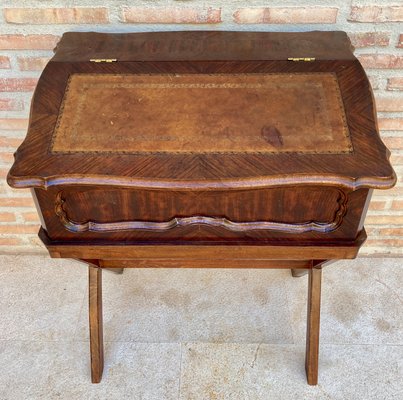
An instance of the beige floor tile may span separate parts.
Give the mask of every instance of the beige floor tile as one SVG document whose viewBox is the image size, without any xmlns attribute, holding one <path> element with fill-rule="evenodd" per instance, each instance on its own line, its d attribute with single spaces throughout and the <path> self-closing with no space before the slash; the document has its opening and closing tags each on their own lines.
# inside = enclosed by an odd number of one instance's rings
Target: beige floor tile
<svg viewBox="0 0 403 400">
<path fill-rule="evenodd" d="M 0 340 L 51 340 L 72 339 L 75 332 L 87 285 L 87 270 L 82 264 L 75 261 L 65 260 L 52 260 L 45 256 L 31 256 L 27 257 L 7 256 L 0 256 Z"/>
<path fill-rule="evenodd" d="M 291 278 L 288 270 L 202 270 L 178 269 L 174 270 L 160 269 L 137 270 L 127 269 L 123 275 L 103 274 L 104 332 L 106 340 L 114 341 L 165 342 L 199 341 L 204 342 L 239 342 L 292 343 L 292 336 L 285 281 Z M 84 340 L 88 338 L 87 321 L 87 305 L 85 302 L 81 316 L 77 338 Z"/>
<path fill-rule="evenodd" d="M 90 379 L 88 343 L 84 342 L 60 342 L 4 341 L 0 341 L 0 400 L 49 400 L 53 399 L 78 400 L 119 400 L 123 399 L 174 400 L 178 399 L 180 370 L 180 344 L 158 344 L 106 343 L 105 349 L 106 363 L 103 381 L 99 384 L 91 384 Z"/>
<path fill-rule="evenodd" d="M 180 400 L 251 400 L 288 399 L 367 400 L 376 399 L 401 400 L 403 395 L 402 372 L 403 346 L 344 346 L 332 345 L 322 346 L 320 377 L 319 386 L 310 386 L 306 384 L 304 368 L 304 347 L 295 345 L 207 344 L 183 344 L 181 385 Z"/>
<path fill-rule="evenodd" d="M 0 400 L 41 399 L 123 399 L 164 400 L 178 399 L 181 386 L 181 400 L 216 400 L 305 399 L 358 400 L 403 399 L 403 346 L 403 341 L 402 286 L 403 280 L 402 259 L 362 259 L 340 262 L 325 268 L 323 274 L 320 370 L 319 385 L 312 388 L 305 383 L 304 356 L 307 278 L 292 278 L 288 270 L 126 270 L 122 276 L 104 272 L 105 362 L 104 380 L 98 385 L 90 384 L 87 315 L 87 268 L 78 262 L 38 256 L 24 257 L 0 256 Z"/>
<path fill-rule="evenodd" d="M 324 268 L 323 272 L 321 324 L 321 344 L 403 344 L 403 259 L 392 259 L 360 258 L 352 261 L 339 261 Z M 305 343 L 307 280 L 307 276 L 286 281 L 295 343 Z"/>
</svg>

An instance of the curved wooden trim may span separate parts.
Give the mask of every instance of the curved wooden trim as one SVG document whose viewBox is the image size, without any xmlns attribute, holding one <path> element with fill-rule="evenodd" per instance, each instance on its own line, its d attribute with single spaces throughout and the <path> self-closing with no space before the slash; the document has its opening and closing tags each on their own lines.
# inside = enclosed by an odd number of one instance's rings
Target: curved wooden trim
<svg viewBox="0 0 403 400">
<path fill-rule="evenodd" d="M 385 189 L 390 189 L 396 184 L 397 180 L 394 170 L 391 176 L 383 177 L 364 177 L 356 178 L 337 175 L 283 175 L 262 177 L 259 179 L 254 178 L 211 180 L 194 180 L 190 181 L 182 180 L 151 180 L 123 176 L 117 177 L 98 175 L 89 176 L 74 174 L 67 176 L 58 175 L 49 177 L 29 176 L 22 177 L 14 176 L 9 172 L 7 179 L 8 184 L 14 188 L 39 188 L 46 189 L 53 186 L 82 185 L 113 186 L 126 187 L 142 189 L 161 189 L 184 190 L 222 190 L 253 189 L 285 186 L 308 185 L 335 186 L 342 187 L 351 190 L 357 190 L 362 188 Z"/>
<path fill-rule="evenodd" d="M 298 245 L 288 240 L 278 241 L 274 240 L 263 244 L 233 244 L 229 242 L 214 244 L 195 241 L 177 244 L 157 242 L 147 244 L 143 243 L 126 241 L 122 243 L 117 243 L 113 241 L 91 242 L 73 241 L 55 241 L 50 239 L 44 229 L 40 227 L 39 236 L 52 257 L 57 258 L 106 259 L 145 259 L 150 260 L 161 259 L 176 260 L 176 267 L 183 264 L 188 260 L 202 259 L 206 260 L 235 259 L 281 260 L 338 259 L 352 259 L 356 257 L 359 249 L 366 240 L 365 228 L 360 232 L 355 240 L 351 241 L 338 240 L 328 241 L 311 240 L 310 244 Z"/>
<path fill-rule="evenodd" d="M 176 217 L 168 221 L 161 222 L 145 221 L 128 221 L 97 223 L 93 221 L 79 222 L 71 221 L 63 207 L 65 201 L 62 190 L 56 195 L 55 204 L 55 212 L 63 226 L 68 230 L 72 232 L 80 233 L 89 231 L 97 233 L 136 230 L 147 230 L 157 232 L 164 232 L 175 228 L 198 224 L 203 224 L 213 227 L 217 227 L 236 232 L 247 232 L 255 230 L 270 230 L 281 231 L 291 233 L 319 232 L 324 233 L 331 232 L 339 227 L 347 210 L 347 196 L 343 191 L 339 190 L 338 207 L 333 221 L 329 222 L 324 222 L 312 221 L 301 223 L 286 223 L 270 221 L 235 222 L 225 218 L 210 217 L 206 216 Z"/>
</svg>

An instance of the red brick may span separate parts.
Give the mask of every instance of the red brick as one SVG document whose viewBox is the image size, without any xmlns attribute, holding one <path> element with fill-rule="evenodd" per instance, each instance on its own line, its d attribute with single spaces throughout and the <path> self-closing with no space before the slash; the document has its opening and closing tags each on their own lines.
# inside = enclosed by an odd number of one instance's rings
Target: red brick
<svg viewBox="0 0 403 400">
<path fill-rule="evenodd" d="M 403 6 L 354 6 L 351 8 L 351 12 L 350 16 L 348 20 L 356 22 L 399 22 L 403 21 Z"/>
<path fill-rule="evenodd" d="M 403 56 L 399 56 L 390 54 L 362 54 L 357 57 L 362 64 L 364 68 L 377 68 L 384 69 L 382 68 L 390 69 L 394 69 L 403 68 Z"/>
<path fill-rule="evenodd" d="M 11 67 L 9 58 L 5 56 L 0 56 L 0 69 L 10 69 Z"/>
<path fill-rule="evenodd" d="M 131 23 L 162 24 L 216 24 L 221 22 L 221 8 L 190 8 L 168 7 L 154 7 L 150 8 L 146 7 L 125 7 L 123 10 L 123 22 Z"/>
<path fill-rule="evenodd" d="M 11 246 L 18 245 L 22 244 L 22 240 L 18 238 L 12 238 L 0 237 L 0 246 Z"/>
<path fill-rule="evenodd" d="M 396 77 L 392 78 L 389 78 L 387 82 L 387 90 L 403 90 L 403 77 Z"/>
<path fill-rule="evenodd" d="M 23 225 L 18 224 L 14 225 L 0 225 L 0 234 L 20 234 L 33 233 L 37 233 L 38 231 L 38 226 L 36 225 Z"/>
<path fill-rule="evenodd" d="M 390 149 L 396 150 L 400 150 L 403 149 L 403 137 L 389 137 L 385 136 L 387 137 L 382 137 L 382 139 L 386 146 Z"/>
<path fill-rule="evenodd" d="M 403 239 L 378 239 L 380 240 L 374 239 L 367 239 L 365 246 L 368 247 L 372 246 L 375 247 L 395 247 L 399 248 L 403 247 Z"/>
<path fill-rule="evenodd" d="M 358 48 L 374 46 L 388 46 L 389 44 L 390 37 L 389 33 L 385 32 L 363 32 L 359 33 L 350 33 L 349 36 L 351 40 L 354 47 Z"/>
<path fill-rule="evenodd" d="M 392 202 L 391 209 L 401 211 L 403 211 L 403 200 L 395 200 Z"/>
<path fill-rule="evenodd" d="M 23 139 L 4 137 L 5 136 L 0 136 L 0 147 L 10 147 L 15 148 L 19 146 L 21 144 L 22 140 Z"/>
<path fill-rule="evenodd" d="M 42 35 L 38 34 L 27 35 L 17 34 L 6 34 L 4 35 L 0 35 L 0 50 L 17 50 L 21 49 L 28 50 L 52 50 L 60 39 L 60 37 L 58 36 L 47 34 Z"/>
<path fill-rule="evenodd" d="M 391 160 L 392 165 L 403 165 L 403 155 L 393 154 L 393 152 L 390 158 L 390 162 Z"/>
<path fill-rule="evenodd" d="M 379 118 L 378 121 L 378 125 L 380 130 L 386 131 L 395 130 L 403 130 L 403 118 Z"/>
<path fill-rule="evenodd" d="M 243 24 L 298 24 L 335 23 L 337 18 L 338 8 L 326 7 L 285 7 L 283 8 L 243 8 L 236 10 L 233 16 L 236 23 Z"/>
<path fill-rule="evenodd" d="M 109 22 L 108 10 L 105 8 L 7 8 L 3 10 L 5 22 L 19 24 L 82 24 L 105 23 Z"/>
<path fill-rule="evenodd" d="M 28 119 L 18 118 L 1 118 L 0 121 L 0 129 L 5 130 L 23 130 L 27 129 L 28 125 Z"/>
<path fill-rule="evenodd" d="M 15 217 L 14 213 L 8 212 L 0 212 L 0 221 L 3 222 L 15 222 Z"/>
<path fill-rule="evenodd" d="M 370 210 L 384 210 L 385 208 L 386 202 L 384 201 L 380 201 L 372 200 L 369 207 Z"/>
<path fill-rule="evenodd" d="M 3 180 L 5 179 L 8 173 L 8 169 L 0 167 L 0 179 Z"/>
<path fill-rule="evenodd" d="M 13 198 L 7 197 L 9 198 L 1 198 L 0 201 L 0 207 L 28 207 L 32 208 L 34 207 L 34 203 L 32 198 L 30 197 L 17 197 Z"/>
<path fill-rule="evenodd" d="M 403 236 L 403 228 L 380 228 L 379 230 L 379 234 L 382 236 Z"/>
<path fill-rule="evenodd" d="M 401 48 L 403 48 L 403 34 L 400 34 L 398 41 L 398 43 L 396 47 Z"/>
<path fill-rule="evenodd" d="M 30 92 L 34 90 L 36 86 L 38 79 L 36 78 L 0 78 L 0 92 Z"/>
<path fill-rule="evenodd" d="M 24 109 L 23 101 L 19 100 L 6 98 L 0 98 L 0 111 L 20 111 Z"/>
<path fill-rule="evenodd" d="M 48 62 L 50 58 L 48 57 L 18 57 L 17 62 L 18 60 L 19 69 L 23 71 L 42 71 Z"/>
<path fill-rule="evenodd" d="M 39 222 L 39 217 L 37 212 L 23 212 L 22 215 L 23 219 L 28 222 Z"/>
<path fill-rule="evenodd" d="M 403 111 L 403 99 L 402 97 L 398 98 L 388 97 L 376 97 L 376 105 L 377 111 L 388 112 L 398 112 Z"/>
<path fill-rule="evenodd" d="M 0 153 L 0 161 L 8 163 L 12 163 L 14 159 L 14 157 L 12 153 Z"/>
<path fill-rule="evenodd" d="M 368 225 L 372 224 L 373 225 L 403 225 L 403 215 L 368 215 L 365 221 Z"/>
</svg>

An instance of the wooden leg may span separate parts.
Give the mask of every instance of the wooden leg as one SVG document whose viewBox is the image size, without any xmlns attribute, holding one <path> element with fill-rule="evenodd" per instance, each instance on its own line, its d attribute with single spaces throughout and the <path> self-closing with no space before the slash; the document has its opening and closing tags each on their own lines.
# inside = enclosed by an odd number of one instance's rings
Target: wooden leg
<svg viewBox="0 0 403 400">
<path fill-rule="evenodd" d="M 304 275 L 308 274 L 308 271 L 310 270 L 306 269 L 291 269 L 291 273 L 293 277 L 299 277 L 306 276 Z"/>
<path fill-rule="evenodd" d="M 89 269 L 89 320 L 90 342 L 91 364 L 91 375 L 92 383 L 98 383 L 101 381 L 104 363 L 103 346 L 102 298 L 102 269 L 90 264 Z"/>
<path fill-rule="evenodd" d="M 308 296 L 307 315 L 307 325 L 306 348 L 306 361 L 305 363 L 307 379 L 309 385 L 316 385 L 318 381 L 318 367 L 319 345 L 320 315 L 321 285 L 321 275 L 322 271 L 320 265 L 319 267 L 315 267 L 309 270 Z"/>
</svg>

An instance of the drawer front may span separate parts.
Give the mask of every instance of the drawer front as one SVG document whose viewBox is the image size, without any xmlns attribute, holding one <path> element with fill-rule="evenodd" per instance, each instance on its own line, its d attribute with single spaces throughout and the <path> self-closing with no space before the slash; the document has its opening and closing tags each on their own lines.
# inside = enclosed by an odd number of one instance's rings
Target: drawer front
<svg viewBox="0 0 403 400">
<path fill-rule="evenodd" d="M 338 238 L 354 238 L 357 232 L 357 228 L 365 199 L 365 193 L 353 192 L 347 193 L 336 187 L 300 187 L 226 191 L 182 191 L 136 190 L 127 188 L 53 187 L 46 191 L 37 189 L 36 193 L 44 219 L 45 227 L 50 238 L 55 240 L 96 238 L 102 240 L 198 240 L 239 239 L 244 240 L 282 238 L 305 238 L 309 239 Z"/>
</svg>

